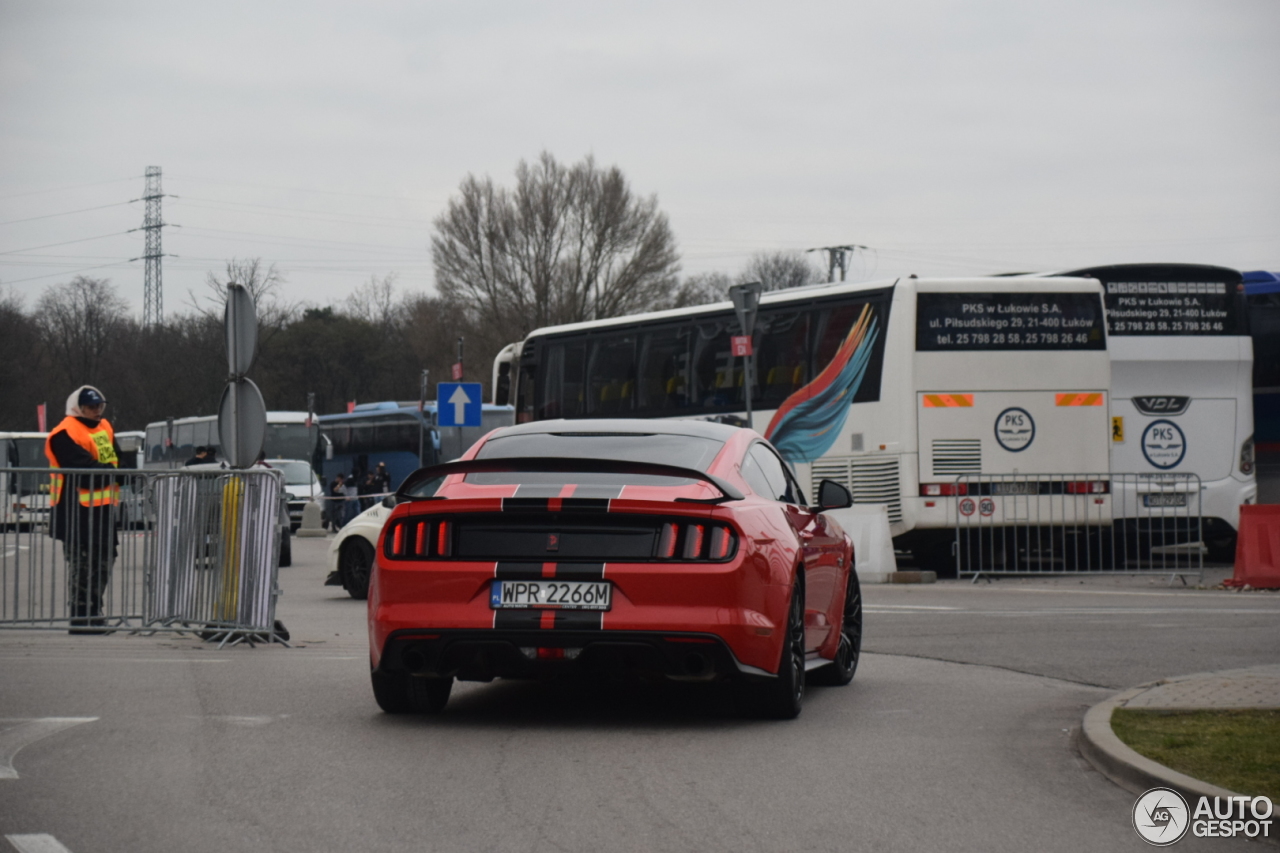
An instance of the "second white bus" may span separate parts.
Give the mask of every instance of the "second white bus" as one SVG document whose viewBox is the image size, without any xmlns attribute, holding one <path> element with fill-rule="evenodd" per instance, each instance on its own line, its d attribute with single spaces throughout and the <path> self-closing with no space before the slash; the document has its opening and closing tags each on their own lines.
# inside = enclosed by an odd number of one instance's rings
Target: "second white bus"
<svg viewBox="0 0 1280 853">
<path fill-rule="evenodd" d="M 1066 489 L 1092 492 L 1088 514 L 1057 513 L 1057 525 L 1110 524 L 1108 444 L 1110 372 L 1101 288 L 1097 280 L 1059 277 L 1025 278 L 918 279 L 914 276 L 880 283 L 818 285 L 765 294 L 760 307 L 753 342 L 755 353 L 751 427 L 768 438 L 813 490 L 823 478 L 847 485 L 858 503 L 886 504 L 896 547 L 912 551 L 918 563 L 943 571 L 954 570 L 957 518 L 972 515 L 993 529 L 1026 523 L 1027 515 L 1012 516 L 1013 502 L 994 499 L 1005 485 L 1025 498 L 1018 504 L 1042 503 Z M 540 329 L 500 353 L 494 376 L 512 375 L 517 422 L 556 418 L 609 417 L 696 417 L 746 424 L 742 359 L 733 356 L 729 339 L 741 331 L 730 303 L 717 304 Z M 1016 475 L 1016 484 L 977 483 L 983 475 Z"/>
</svg>

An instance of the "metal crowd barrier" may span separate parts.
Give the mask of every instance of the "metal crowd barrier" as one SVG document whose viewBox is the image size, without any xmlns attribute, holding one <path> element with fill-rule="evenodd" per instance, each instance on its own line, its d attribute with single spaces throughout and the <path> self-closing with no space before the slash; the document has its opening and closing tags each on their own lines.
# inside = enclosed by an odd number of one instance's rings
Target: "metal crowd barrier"
<svg viewBox="0 0 1280 853">
<path fill-rule="evenodd" d="M 110 630 L 195 632 L 207 640 L 281 642 L 288 637 L 275 619 L 282 526 L 289 522 L 284 506 L 281 471 L 257 468 L 245 470 L 104 471 L 76 469 L 9 469 L 0 481 L 0 629 L 69 629 L 74 633 L 99 633 Z M 55 475 L 64 478 L 62 501 L 74 506 L 73 521 L 50 507 Z M 81 500 L 93 505 L 82 511 Z"/>
<path fill-rule="evenodd" d="M 1009 575 L 1068 575 L 1093 572 L 1119 574 L 1147 573 L 1170 574 L 1170 580 L 1194 573 L 1203 579 L 1204 546 L 1200 478 L 1193 474 L 1156 474 L 963 475 L 957 479 L 957 498 L 952 502 L 956 532 L 955 555 L 958 576 Z"/>
</svg>

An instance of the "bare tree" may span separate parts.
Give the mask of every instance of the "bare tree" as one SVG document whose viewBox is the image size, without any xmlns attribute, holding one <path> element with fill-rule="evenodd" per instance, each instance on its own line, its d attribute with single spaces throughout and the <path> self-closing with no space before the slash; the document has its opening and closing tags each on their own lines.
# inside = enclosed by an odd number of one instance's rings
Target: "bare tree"
<svg viewBox="0 0 1280 853">
<path fill-rule="evenodd" d="M 43 344 L 55 369 L 57 379 L 65 383 L 94 383 L 101 380 L 106 373 L 110 351 L 126 321 L 127 304 L 118 294 L 109 280 L 78 276 L 67 283 L 50 287 L 38 301 L 34 317 Z"/>
<path fill-rule="evenodd" d="M 670 303 L 661 307 L 677 308 L 719 302 L 728 300 L 728 289 L 734 282 L 727 274 L 720 272 L 709 272 L 686 277 L 672 295 Z"/>
<path fill-rule="evenodd" d="M 737 278 L 738 282 L 761 281 L 766 292 L 796 287 L 823 281 L 825 274 L 800 253 L 778 251 L 773 253 L 763 252 L 753 255 Z"/>
<path fill-rule="evenodd" d="M 513 340 L 539 326 L 624 315 L 670 303 L 677 288 L 678 256 L 666 216 L 658 210 L 656 197 L 636 198 L 618 167 L 598 168 L 591 156 L 572 166 L 563 166 L 545 151 L 533 165 L 522 161 L 516 169 L 516 186 L 510 190 L 495 186 L 490 178 L 467 177 L 443 214 L 436 219 L 432 246 L 437 288 L 445 301 L 472 306 L 477 319 L 492 326 L 504 339 Z"/>
<path fill-rule="evenodd" d="M 397 314 L 397 302 L 395 292 L 395 283 L 397 276 L 393 271 L 380 279 L 376 275 L 372 275 L 369 280 L 350 293 L 345 301 L 343 312 L 349 316 L 363 320 L 388 330 L 395 325 Z"/>
<path fill-rule="evenodd" d="M 274 264 L 264 266 L 261 258 L 233 259 L 227 261 L 221 275 L 211 271 L 207 273 L 203 292 L 199 295 L 189 290 L 189 300 L 192 307 L 199 314 L 221 320 L 224 311 L 227 284 L 233 282 L 246 287 L 254 299 L 260 329 L 269 333 L 278 330 L 288 323 L 297 313 L 297 307 L 280 300 L 280 289 L 285 280 Z"/>
</svg>

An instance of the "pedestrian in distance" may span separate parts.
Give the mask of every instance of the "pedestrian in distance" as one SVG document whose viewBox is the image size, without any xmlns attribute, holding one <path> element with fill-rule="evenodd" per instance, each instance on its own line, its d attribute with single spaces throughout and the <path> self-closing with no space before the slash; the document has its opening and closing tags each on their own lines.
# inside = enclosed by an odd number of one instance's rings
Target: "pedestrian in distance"
<svg viewBox="0 0 1280 853">
<path fill-rule="evenodd" d="M 358 473 L 353 471 L 349 477 L 345 480 L 344 491 L 346 498 L 344 505 L 343 526 L 354 518 L 361 512 L 358 499 L 359 493 L 359 482 Z"/>
<path fill-rule="evenodd" d="M 52 475 L 50 498 L 51 505 L 50 536 L 62 542 L 68 573 L 68 601 L 71 634 L 107 634 L 103 612 L 104 597 L 118 545 L 117 531 L 120 490 L 118 476 L 114 474 L 73 473 Z M 45 453 L 52 468 L 115 472 L 120 453 L 111 424 L 104 417 L 107 400 L 99 389 L 85 384 L 72 392 L 66 403 L 66 417 L 46 438 Z"/>
<path fill-rule="evenodd" d="M 213 461 L 210 457 L 209 448 L 205 446 L 197 446 L 194 451 L 194 456 L 185 462 L 183 467 L 204 464 Z"/>
<path fill-rule="evenodd" d="M 330 507 L 327 520 L 332 529 L 336 532 L 343 526 L 345 515 L 345 475 L 340 472 L 334 478 L 329 488 Z"/>
<path fill-rule="evenodd" d="M 361 511 L 367 510 L 375 503 L 375 499 L 371 496 L 377 493 L 378 489 L 374 472 L 370 472 L 366 474 L 363 482 L 359 484 L 359 490 L 360 498 L 359 502 Z"/>
<path fill-rule="evenodd" d="M 385 493 L 390 492 L 391 478 L 387 467 L 385 461 L 379 461 L 373 473 L 376 486 L 375 493 Z"/>
</svg>

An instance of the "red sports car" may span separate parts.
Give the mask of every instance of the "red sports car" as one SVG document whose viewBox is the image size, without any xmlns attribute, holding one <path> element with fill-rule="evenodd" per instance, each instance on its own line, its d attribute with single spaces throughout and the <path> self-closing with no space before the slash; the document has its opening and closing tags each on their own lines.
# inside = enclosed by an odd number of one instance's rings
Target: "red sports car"
<svg viewBox="0 0 1280 853">
<path fill-rule="evenodd" d="M 733 680 L 752 709 L 765 716 L 790 719 L 799 713 L 807 680 L 843 686 L 853 678 L 861 648 L 862 600 L 849 536 L 822 511 L 851 505 L 850 493 L 836 482 L 822 481 L 816 506 L 809 506 L 792 474 L 771 446 L 754 431 L 704 421 L 556 420 L 523 424 L 493 431 L 457 461 L 422 469 L 407 478 L 381 534 L 368 597 L 373 694 L 388 713 L 435 713 L 445 706 L 454 680 L 539 677 L 572 671 L 629 674 L 685 681 Z"/>
</svg>

